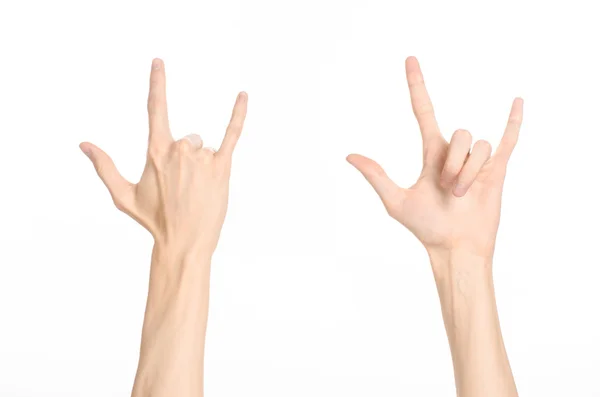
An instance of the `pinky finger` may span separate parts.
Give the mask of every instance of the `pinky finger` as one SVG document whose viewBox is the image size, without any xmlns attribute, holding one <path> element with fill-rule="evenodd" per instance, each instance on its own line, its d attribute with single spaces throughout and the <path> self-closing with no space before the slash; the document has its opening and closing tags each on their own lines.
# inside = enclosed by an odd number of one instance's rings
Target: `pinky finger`
<svg viewBox="0 0 600 397">
<path fill-rule="evenodd" d="M 480 170 L 489 158 L 490 158 L 492 149 L 489 142 L 481 140 L 475 143 L 468 159 L 458 175 L 457 182 L 453 190 L 454 196 L 459 197 L 464 196 L 472 185 Z"/>
<path fill-rule="evenodd" d="M 226 133 L 218 153 L 225 154 L 223 155 L 231 156 L 242 131 L 247 111 L 248 95 L 244 92 L 240 92 L 236 100 L 232 113 L 231 119 L 226 131 Z"/>
<path fill-rule="evenodd" d="M 522 122 L 523 116 L 523 98 L 516 98 L 513 102 L 507 125 L 503 136 L 495 154 L 496 157 L 505 165 L 506 165 L 517 143 Z"/>
</svg>

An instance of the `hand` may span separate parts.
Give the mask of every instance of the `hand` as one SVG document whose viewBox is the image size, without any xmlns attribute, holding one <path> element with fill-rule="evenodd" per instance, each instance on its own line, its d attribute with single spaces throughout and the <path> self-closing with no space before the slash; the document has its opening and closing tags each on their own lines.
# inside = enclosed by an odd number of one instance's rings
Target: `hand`
<svg viewBox="0 0 600 397">
<path fill-rule="evenodd" d="M 165 70 L 163 62 L 156 58 L 152 64 L 148 103 L 149 125 L 149 141 L 146 166 L 138 184 L 132 184 L 121 176 L 110 157 L 95 145 L 85 142 L 80 145 L 81 150 L 91 159 L 99 176 L 108 189 L 117 208 L 132 217 L 149 231 L 156 241 L 171 248 L 175 247 L 179 250 L 198 248 L 214 252 L 227 210 L 230 169 L 233 150 L 241 133 L 247 110 L 247 95 L 243 92 L 238 95 L 224 139 L 218 152 L 202 146 L 202 139 L 197 135 L 190 135 L 175 142 L 170 132 L 167 111 Z"/>
<path fill-rule="evenodd" d="M 449 143 L 441 135 L 417 59 L 410 56 L 406 61 L 406 73 L 411 97 L 412 107 L 420 128 L 423 140 L 423 166 L 421 174 L 416 183 L 409 189 L 398 187 L 375 161 L 356 154 L 349 155 L 347 160 L 362 173 L 379 195 L 388 213 L 411 231 L 424 245 L 430 254 L 434 252 L 448 252 L 457 250 L 492 259 L 500 215 L 501 198 L 508 160 L 517 142 L 523 113 L 523 101 L 519 98 L 514 100 L 505 132 L 495 154 L 491 156 L 491 145 L 484 140 L 477 141 L 471 150 L 471 135 L 466 130 L 456 130 Z"/>
</svg>

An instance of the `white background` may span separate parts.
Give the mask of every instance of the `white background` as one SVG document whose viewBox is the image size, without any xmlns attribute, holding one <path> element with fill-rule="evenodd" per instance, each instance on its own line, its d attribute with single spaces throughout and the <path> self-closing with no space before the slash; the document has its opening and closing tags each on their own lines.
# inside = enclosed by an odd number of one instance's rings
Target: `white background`
<svg viewBox="0 0 600 397">
<path fill-rule="evenodd" d="M 454 396 L 452 366 L 433 279 L 424 249 L 410 233 L 388 216 L 369 185 L 345 160 L 347 153 L 356 152 L 376 158 L 400 185 L 411 185 L 420 171 L 420 134 L 411 112 L 403 62 L 408 55 L 419 56 L 442 130 L 448 138 L 457 127 L 497 144 L 514 96 L 525 98 L 525 117 L 520 140 L 509 167 L 494 269 L 502 329 L 521 396 L 600 396 L 600 303 L 598 245 L 598 122 L 600 81 L 597 39 L 600 29 L 591 1 L 551 2 L 517 1 L 241 1 L 149 2 L 117 1 L 12 1 L 0 5 L 0 396 L 128 396 L 137 363 L 152 240 L 147 232 L 116 209 L 78 144 L 87 139 L 109 152 L 124 175 L 136 182 L 143 168 L 147 137 L 146 99 L 151 59 L 159 56 L 166 62 L 171 126 L 176 138 L 199 132 L 207 144 L 218 147 L 237 91 L 246 89 L 250 98 L 247 124 L 235 154 L 229 214 L 214 261 L 206 363 L 206 396 Z"/>
</svg>

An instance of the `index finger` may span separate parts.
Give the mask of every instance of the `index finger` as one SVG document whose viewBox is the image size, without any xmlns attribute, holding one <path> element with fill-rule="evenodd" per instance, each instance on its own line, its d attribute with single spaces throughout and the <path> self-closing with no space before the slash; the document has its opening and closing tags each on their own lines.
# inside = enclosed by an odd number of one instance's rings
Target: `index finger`
<svg viewBox="0 0 600 397">
<path fill-rule="evenodd" d="M 433 106 L 425 85 L 421 69 L 418 60 L 412 56 L 406 59 L 406 75 L 410 93 L 412 108 L 419 125 L 423 140 L 424 148 L 433 140 L 441 136 L 434 112 Z"/>
<path fill-rule="evenodd" d="M 246 116 L 248 96 L 245 92 L 240 92 L 237 97 L 229 124 L 226 130 L 226 133 L 218 153 L 231 156 L 238 140 L 241 134 Z"/>
<path fill-rule="evenodd" d="M 170 134 L 167 111 L 166 90 L 166 80 L 164 64 L 161 59 L 155 58 L 152 63 L 150 79 L 150 86 L 148 100 L 148 108 L 150 141 L 167 141 L 172 138 Z"/>
</svg>

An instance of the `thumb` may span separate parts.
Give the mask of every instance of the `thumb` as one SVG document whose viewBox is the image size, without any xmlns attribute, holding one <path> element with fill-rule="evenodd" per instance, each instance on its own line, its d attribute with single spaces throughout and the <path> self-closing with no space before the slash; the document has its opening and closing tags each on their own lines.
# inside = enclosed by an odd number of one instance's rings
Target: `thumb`
<svg viewBox="0 0 600 397">
<path fill-rule="evenodd" d="M 123 210 L 126 202 L 131 196 L 133 192 L 133 185 L 124 178 L 120 174 L 111 158 L 102 150 L 96 146 L 88 142 L 84 142 L 80 144 L 80 148 L 92 162 L 98 175 L 109 191 L 115 204 L 119 209 Z"/>
<path fill-rule="evenodd" d="M 387 175 L 381 166 L 376 162 L 364 156 L 356 154 L 351 154 L 347 157 L 347 161 L 359 171 L 372 186 L 383 202 L 389 213 L 391 203 L 396 203 L 399 198 L 403 201 L 404 195 L 404 190 L 396 185 Z"/>
</svg>

